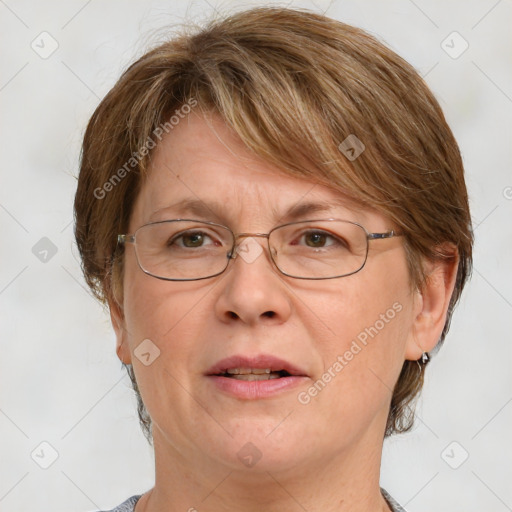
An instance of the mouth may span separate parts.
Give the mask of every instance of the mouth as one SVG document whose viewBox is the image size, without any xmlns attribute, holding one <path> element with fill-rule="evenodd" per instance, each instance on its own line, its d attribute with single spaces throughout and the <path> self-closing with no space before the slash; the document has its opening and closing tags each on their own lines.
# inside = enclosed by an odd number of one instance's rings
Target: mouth
<svg viewBox="0 0 512 512">
<path fill-rule="evenodd" d="M 259 381 L 275 379 L 286 377 L 292 375 L 286 370 L 273 371 L 269 368 L 230 368 L 224 373 L 218 375 L 220 376 L 237 380 L 252 381 Z"/>
<path fill-rule="evenodd" d="M 304 370 L 285 360 L 269 355 L 261 354 L 253 356 L 245 356 L 237 355 L 226 358 L 219 361 L 210 368 L 205 374 L 209 376 L 220 376 L 232 379 L 251 381 L 258 380 L 267 380 L 288 377 L 306 377 L 308 376 Z"/>
<path fill-rule="evenodd" d="M 242 399 L 259 399 L 271 397 L 304 383 L 308 376 L 304 370 L 287 361 L 268 355 L 263 354 L 255 356 L 234 356 L 221 360 L 211 367 L 205 374 L 218 389 L 232 396 Z"/>
</svg>

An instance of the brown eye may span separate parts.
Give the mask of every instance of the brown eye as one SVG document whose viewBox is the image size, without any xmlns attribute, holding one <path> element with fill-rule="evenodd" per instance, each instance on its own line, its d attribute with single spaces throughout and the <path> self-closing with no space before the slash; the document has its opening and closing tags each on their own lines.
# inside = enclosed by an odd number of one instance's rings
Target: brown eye
<svg viewBox="0 0 512 512">
<path fill-rule="evenodd" d="M 204 241 L 204 234 L 200 233 L 194 233 L 192 234 L 188 234 L 181 237 L 183 241 L 183 244 L 187 247 L 198 247 L 202 245 Z"/>
<path fill-rule="evenodd" d="M 306 242 L 307 246 L 317 247 L 321 247 L 325 246 L 326 241 L 327 237 L 324 233 L 314 232 L 304 235 Z"/>
<path fill-rule="evenodd" d="M 208 245 L 207 240 L 212 240 L 209 235 L 201 231 L 188 231 L 175 236 L 169 240 L 168 245 L 169 247 L 175 245 L 181 248 L 199 248 Z"/>
<path fill-rule="evenodd" d="M 305 245 L 312 248 L 343 247 L 347 247 L 346 242 L 342 239 L 336 236 L 324 231 L 318 230 L 312 230 L 304 232 L 299 239 L 299 243 L 293 245 Z"/>
</svg>

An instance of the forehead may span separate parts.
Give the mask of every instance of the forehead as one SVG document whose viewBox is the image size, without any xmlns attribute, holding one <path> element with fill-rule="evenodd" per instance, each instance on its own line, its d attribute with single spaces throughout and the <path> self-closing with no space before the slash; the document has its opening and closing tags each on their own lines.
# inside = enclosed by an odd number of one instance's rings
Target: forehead
<svg viewBox="0 0 512 512">
<path fill-rule="evenodd" d="M 272 226 L 278 221 L 286 222 L 298 218 L 326 218 L 335 213 L 349 220 L 364 222 L 372 212 L 343 193 L 311 180 L 285 174 L 282 170 L 252 153 L 217 115 L 204 116 L 191 113 L 169 132 L 156 147 L 151 159 L 151 167 L 137 199 L 132 217 L 132 227 L 137 227 L 145 223 L 174 218 L 199 218 L 233 224 L 241 220 L 254 222 L 258 219 Z"/>
</svg>

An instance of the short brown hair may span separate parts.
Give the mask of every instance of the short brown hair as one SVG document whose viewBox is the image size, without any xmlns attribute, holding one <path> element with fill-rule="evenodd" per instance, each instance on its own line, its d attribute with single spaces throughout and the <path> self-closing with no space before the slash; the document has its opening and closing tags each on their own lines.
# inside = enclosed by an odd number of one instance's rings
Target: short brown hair
<svg viewBox="0 0 512 512">
<path fill-rule="evenodd" d="M 127 231 L 134 200 L 150 167 L 151 151 L 163 126 L 172 129 L 171 117 L 193 100 L 202 111 L 218 113 L 254 154 L 282 169 L 283 173 L 307 178 L 339 190 L 383 213 L 403 231 L 412 287 L 420 289 L 426 277 L 422 267 L 425 260 L 448 257 L 437 249 L 446 241 L 458 250 L 459 260 L 456 282 L 440 344 L 445 339 L 453 309 L 471 272 L 473 235 L 462 161 L 456 141 L 434 96 L 414 68 L 376 39 L 360 29 L 306 10 L 268 7 L 252 9 L 209 22 L 204 28 L 185 29 L 132 64 L 102 101 L 91 118 L 84 137 L 75 203 L 76 235 L 86 281 L 101 302 L 122 301 L 122 253 L 116 244 L 116 235 Z M 405 361 L 393 393 L 385 435 L 410 430 L 414 416 L 410 404 L 423 386 L 423 373 L 415 361 Z M 339 144 L 353 134 L 366 146 L 362 154 L 355 160 L 345 157 Z M 128 368 L 139 402 L 139 416 L 145 432 L 150 439 L 150 419 L 140 396 L 132 369 Z"/>
</svg>

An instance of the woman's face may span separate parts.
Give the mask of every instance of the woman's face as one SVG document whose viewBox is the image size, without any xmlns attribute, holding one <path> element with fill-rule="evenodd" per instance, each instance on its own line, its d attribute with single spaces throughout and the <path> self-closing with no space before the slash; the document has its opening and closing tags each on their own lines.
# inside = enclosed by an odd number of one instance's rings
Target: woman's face
<svg viewBox="0 0 512 512">
<path fill-rule="evenodd" d="M 160 280 L 145 274 L 138 266 L 133 245 L 126 246 L 123 306 L 123 315 L 113 312 L 118 341 L 118 354 L 125 363 L 132 362 L 140 390 L 153 422 L 154 440 L 175 457 L 241 469 L 252 466 L 260 470 L 296 468 L 302 464 L 312 467 L 334 457 L 352 455 L 357 446 L 381 444 L 393 388 L 405 358 L 416 359 L 422 354 L 412 334 L 417 308 L 416 294 L 411 294 L 403 241 L 398 237 L 371 242 L 367 262 L 360 272 L 341 278 L 322 280 L 300 280 L 282 275 L 271 262 L 265 237 L 248 240 L 246 248 L 254 257 L 233 259 L 224 274 L 205 280 L 178 282 Z M 338 218 L 359 222 L 370 232 L 384 232 L 394 227 L 377 212 L 354 207 L 335 191 L 312 182 L 287 176 L 250 154 L 216 116 L 209 121 L 192 113 L 172 130 L 155 150 L 151 171 L 138 196 L 131 219 L 130 233 L 148 222 L 189 217 L 222 223 L 237 233 L 265 233 L 288 220 L 287 210 L 305 203 L 317 203 L 322 209 L 291 220 Z M 287 369 L 296 376 L 250 381 L 245 377 L 223 377 L 226 365 L 236 372 L 238 367 L 250 367 L 259 371 Z M 182 200 L 196 200 L 205 212 L 174 208 Z"/>
</svg>

